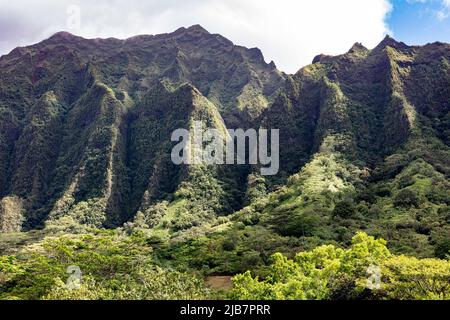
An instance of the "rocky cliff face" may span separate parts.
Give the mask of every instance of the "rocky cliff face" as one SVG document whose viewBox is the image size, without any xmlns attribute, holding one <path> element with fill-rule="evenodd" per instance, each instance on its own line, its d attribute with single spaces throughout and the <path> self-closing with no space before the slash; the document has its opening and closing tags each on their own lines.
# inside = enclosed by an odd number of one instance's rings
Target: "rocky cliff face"
<svg viewBox="0 0 450 320">
<path fill-rule="evenodd" d="M 312 212 L 319 212 L 324 224 L 337 225 L 331 220 L 331 213 L 337 204 L 350 197 L 356 206 L 367 190 L 375 194 L 385 187 L 391 188 L 392 200 L 377 198 L 365 201 L 369 211 L 375 206 L 395 207 L 394 198 L 405 189 L 411 189 L 433 213 L 448 205 L 448 197 L 432 198 L 429 193 L 444 194 L 448 187 L 450 144 L 450 45 L 438 43 L 412 48 L 388 37 L 371 51 L 356 43 L 346 54 L 334 57 L 321 55 L 295 75 L 286 75 L 265 62 L 260 51 L 237 46 L 221 36 L 208 33 L 200 25 L 157 36 L 139 36 L 125 40 L 109 39 L 88 40 L 62 32 L 36 45 L 17 49 L 0 59 L 0 192 L 2 221 L 13 215 L 10 226 L 2 222 L 3 230 L 38 227 L 47 222 L 69 217 L 79 223 L 111 227 L 120 225 L 138 215 L 148 226 L 182 230 L 239 210 L 248 205 L 258 208 L 261 223 L 278 227 L 281 234 L 315 234 L 314 227 L 304 230 L 305 221 Z M 177 128 L 190 128 L 194 120 L 203 120 L 218 129 L 260 127 L 280 129 L 281 172 L 279 176 L 263 179 L 249 166 L 174 166 L 170 160 L 170 133 Z M 415 181 L 406 186 L 401 182 L 409 179 Z"/>
<path fill-rule="evenodd" d="M 195 118 L 201 119 L 206 112 L 223 126 L 248 127 L 269 105 L 284 82 L 285 75 L 272 64 L 266 64 L 260 51 L 237 46 L 219 35 L 212 35 L 198 25 L 187 29 L 181 28 L 173 33 L 154 36 L 138 36 L 127 40 L 107 39 L 88 40 L 66 33 L 59 33 L 40 43 L 26 48 L 18 48 L 0 60 L 0 197 L 13 195 L 21 199 L 26 212 L 25 227 L 34 227 L 41 224 L 49 217 L 53 219 L 75 211 L 76 220 L 101 225 L 117 225 L 132 217 L 138 209 L 153 201 L 175 192 L 184 175 L 170 164 L 170 135 L 173 130 L 187 125 Z"/>
<path fill-rule="evenodd" d="M 285 187 L 269 196 L 269 203 L 263 202 L 263 209 L 253 206 L 253 210 L 262 214 L 263 223 L 284 235 L 325 238 L 342 242 L 348 240 L 349 230 L 368 229 L 405 248 L 414 247 L 426 255 L 432 255 L 434 245 L 448 239 L 448 207 L 450 200 L 448 192 L 450 168 L 449 156 L 450 76 L 450 48 L 449 44 L 435 43 L 420 47 L 411 47 L 387 37 L 371 51 L 356 43 L 347 53 L 337 57 L 317 56 L 313 64 L 302 69 L 295 75 L 288 77 L 285 89 L 263 115 L 263 123 L 270 128 L 280 128 L 282 169 L 290 177 Z"/>
</svg>

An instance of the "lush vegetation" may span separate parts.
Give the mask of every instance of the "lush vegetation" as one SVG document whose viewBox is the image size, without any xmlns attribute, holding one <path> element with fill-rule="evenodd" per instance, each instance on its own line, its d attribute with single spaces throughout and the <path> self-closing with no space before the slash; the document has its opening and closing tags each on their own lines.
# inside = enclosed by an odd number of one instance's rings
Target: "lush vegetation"
<svg viewBox="0 0 450 320">
<path fill-rule="evenodd" d="M 330 245 L 317 247 L 313 251 L 297 253 L 292 261 L 278 253 L 273 256 L 269 272 L 263 280 L 252 277 L 250 272 L 234 276 L 234 287 L 231 293 L 231 297 L 238 299 L 262 300 L 271 299 L 283 300 L 288 299 L 298 300 L 313 299 L 385 299 L 433 300 L 450 299 L 450 262 L 445 260 L 429 259 L 420 260 L 412 257 L 392 255 L 386 246 L 386 242 L 380 239 L 376 240 L 363 233 L 358 233 L 352 240 L 352 245 L 347 249 L 343 249 Z"/>
<path fill-rule="evenodd" d="M 93 299 L 98 300 L 123 299 L 248 299 L 450 299 L 450 264 L 449 260 L 427 259 L 393 255 L 387 248 L 385 241 L 360 233 L 353 237 L 351 246 L 346 249 L 330 245 L 319 246 L 312 250 L 297 252 L 291 259 L 279 252 L 261 259 L 256 243 L 246 244 L 256 250 L 247 252 L 241 247 L 241 254 L 229 254 L 214 263 L 218 265 L 215 270 L 199 268 L 197 264 L 207 265 L 213 263 L 211 254 L 202 251 L 203 256 L 190 252 L 183 252 L 184 260 L 195 259 L 191 265 L 176 264 L 181 268 L 186 268 L 186 273 L 169 267 L 170 259 L 163 260 L 167 250 L 150 244 L 152 240 L 141 233 L 129 235 L 120 230 L 112 231 L 90 230 L 80 235 L 47 235 L 42 240 L 24 246 L 16 252 L 2 255 L 0 259 L 0 299 Z M 244 272 L 233 277 L 233 289 L 223 291 L 205 286 L 204 278 L 210 271 L 235 272 L 240 268 Z M 230 238 L 222 243 L 223 248 L 212 248 L 220 253 L 233 251 L 234 244 Z M 79 268 L 81 277 L 76 279 L 76 283 L 71 282 L 73 267 Z M 274 251 L 290 244 L 279 240 L 280 245 L 264 249 Z M 207 250 L 208 243 L 194 244 L 198 250 Z M 256 272 L 259 276 L 253 277 Z"/>
<path fill-rule="evenodd" d="M 208 291 L 198 277 L 159 267 L 152 259 L 152 248 L 146 244 L 146 239 L 137 235 L 127 236 L 114 231 L 102 231 L 98 230 L 88 234 L 47 237 L 43 241 L 25 248 L 15 255 L 5 255 L 0 257 L 0 299 L 93 299 L 98 300 L 121 299 L 141 299 L 145 300 L 164 299 L 205 299 L 208 295 Z M 70 266 L 76 266 L 81 272 L 80 287 L 70 287 L 68 271 Z"/>
<path fill-rule="evenodd" d="M 224 297 L 274 299 L 448 299 L 448 261 L 450 253 L 450 46 L 439 43 L 411 48 L 388 37 L 372 51 L 357 44 L 348 52 L 337 57 L 320 56 L 296 74 L 288 76 L 264 61 L 261 51 L 237 46 L 221 36 L 210 34 L 198 25 L 160 36 L 141 36 L 126 40 L 87 40 L 62 32 L 36 45 L 17 49 L 0 60 L 0 298 L 7 299 L 188 299 Z M 280 172 L 276 176 L 262 177 L 258 165 L 175 165 L 170 158 L 174 129 L 192 129 L 194 121 L 201 121 L 225 135 L 227 128 L 280 129 Z M 229 293 L 206 289 L 204 282 L 215 276 L 234 277 L 235 288 Z M 69 266 L 79 266 L 84 278 L 78 291 L 66 287 Z M 364 282 L 371 267 L 380 269 L 381 288 L 373 291 Z"/>
</svg>

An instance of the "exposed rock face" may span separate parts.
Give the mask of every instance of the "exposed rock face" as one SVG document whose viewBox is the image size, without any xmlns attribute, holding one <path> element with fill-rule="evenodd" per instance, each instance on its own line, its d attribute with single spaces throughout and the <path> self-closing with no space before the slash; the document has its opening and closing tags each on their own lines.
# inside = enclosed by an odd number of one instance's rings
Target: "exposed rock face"
<svg viewBox="0 0 450 320">
<path fill-rule="evenodd" d="M 356 44 L 345 54 L 334 57 L 319 56 L 312 65 L 305 67 L 288 79 L 284 90 L 262 117 L 266 128 L 280 128 L 281 169 L 289 176 L 286 186 L 269 196 L 270 202 L 262 210 L 254 205 L 254 210 L 263 211 L 261 221 L 283 235 L 344 241 L 346 230 L 368 229 L 401 247 L 426 256 L 432 256 L 437 244 L 446 242 L 449 232 L 447 213 L 450 203 L 448 192 L 450 185 L 450 142 L 449 138 L 450 100 L 450 45 L 438 43 L 412 48 L 387 36 L 373 51 Z"/>
<path fill-rule="evenodd" d="M 108 39 L 88 40 L 63 32 L 33 46 L 18 49 L 0 59 L 0 196 L 16 195 L 22 198 L 26 214 L 25 227 L 34 227 L 49 219 L 56 219 L 74 211 L 77 220 L 86 223 L 111 226 L 120 224 L 132 217 L 142 205 L 167 196 L 177 190 L 177 186 L 189 176 L 170 165 L 167 155 L 172 131 L 208 114 L 223 126 L 247 127 L 254 122 L 274 98 L 283 84 L 285 75 L 270 64 L 265 62 L 260 50 L 240 47 L 219 35 L 210 34 L 200 26 L 181 28 L 170 34 L 134 37 L 126 40 Z M 190 87 L 179 87 L 188 82 Z"/>
<path fill-rule="evenodd" d="M 22 224 L 24 221 L 24 217 L 25 211 L 23 206 L 23 202 L 20 198 L 12 196 L 14 197 L 6 197 L 0 200 L 0 232 L 5 233 L 9 233 L 18 232 L 22 230 Z"/>
<path fill-rule="evenodd" d="M 447 136 L 438 126 L 446 121 L 449 113 L 449 96 L 450 80 L 449 73 L 450 45 L 436 44 L 420 47 L 409 47 L 388 37 L 371 52 L 358 43 L 347 53 L 338 57 L 318 56 L 315 63 L 300 70 L 297 74 L 288 78 L 285 89 L 270 108 L 264 111 L 263 121 L 267 126 L 281 129 L 283 157 L 287 171 L 293 173 L 317 150 L 327 136 L 335 134 L 342 134 L 346 136 L 353 156 L 372 165 L 401 146 L 410 139 L 417 138 L 414 134 L 424 124 L 420 119 L 427 117 L 437 137 Z M 448 137 L 444 142 L 448 145 Z"/>
</svg>

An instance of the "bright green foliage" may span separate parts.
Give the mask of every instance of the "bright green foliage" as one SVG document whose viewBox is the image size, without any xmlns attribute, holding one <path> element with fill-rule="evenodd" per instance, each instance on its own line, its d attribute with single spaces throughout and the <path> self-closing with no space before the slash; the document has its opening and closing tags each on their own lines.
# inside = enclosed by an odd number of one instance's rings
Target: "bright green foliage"
<svg viewBox="0 0 450 320">
<path fill-rule="evenodd" d="M 206 297 L 207 292 L 201 281 L 192 276 L 156 266 L 152 259 L 152 249 L 146 243 L 146 239 L 138 235 L 127 236 L 114 232 L 96 231 L 90 234 L 54 237 L 46 238 L 43 242 L 26 247 L 16 255 L 0 256 L 0 299 L 198 299 Z M 70 289 L 65 286 L 65 282 L 68 277 L 67 270 L 69 266 L 78 266 L 82 272 L 81 289 Z"/>
<path fill-rule="evenodd" d="M 450 261 L 446 260 L 428 259 L 420 260 L 414 257 L 398 256 L 387 260 L 383 264 L 383 281 L 386 281 L 382 288 L 386 293 L 387 298 L 391 299 L 438 300 L 446 299 L 450 301 Z"/>
<path fill-rule="evenodd" d="M 252 277 L 250 271 L 233 277 L 234 287 L 231 293 L 231 297 L 237 299 L 279 299 L 283 300 L 290 299 L 350 299 L 354 298 L 373 299 L 450 299 L 450 262 L 445 260 L 427 259 L 422 260 L 404 256 L 393 256 L 386 247 L 386 242 L 381 239 L 377 240 L 363 233 L 358 233 L 353 239 L 350 249 L 341 249 L 331 245 L 321 246 L 311 251 L 298 253 L 292 261 L 281 254 L 274 254 L 268 275 L 262 280 Z M 372 270 L 380 269 L 379 283 L 371 282 Z"/>
<path fill-rule="evenodd" d="M 57 279 L 50 292 L 42 298 L 46 300 L 189 300 L 206 299 L 208 291 L 204 287 L 203 282 L 192 276 L 184 273 L 163 269 L 158 267 L 146 266 L 141 269 L 133 270 L 132 274 L 124 274 L 109 281 L 97 281 L 90 276 L 83 277 L 81 288 L 74 290 L 67 289 L 66 284 L 59 279 Z"/>
<path fill-rule="evenodd" d="M 179 273 L 228 276 L 250 270 L 263 281 L 255 281 L 249 274 L 239 275 L 243 297 L 316 299 L 391 298 L 444 298 L 445 289 L 437 278 L 432 287 L 425 281 L 446 269 L 446 261 L 409 259 L 397 255 L 447 259 L 450 253 L 450 162 L 450 46 L 439 43 L 413 48 L 387 37 L 371 51 L 356 43 L 347 53 L 334 57 L 321 55 L 294 75 L 287 76 L 265 61 L 260 50 L 236 46 L 228 40 L 195 26 L 164 35 L 135 37 L 127 40 L 107 39 L 88 40 L 62 32 L 36 45 L 17 49 L 0 59 L 0 233 L 1 264 L 0 293 L 3 298 L 89 298 L 93 299 L 199 297 L 203 288 L 189 275 Z M 280 129 L 280 173 L 273 177 L 259 177 L 259 166 L 174 165 L 170 158 L 174 129 L 190 129 L 197 119 L 225 134 L 226 128 Z M 80 292 L 68 292 L 62 285 L 68 263 L 78 264 L 87 275 Z M 365 288 L 366 270 L 373 263 L 382 267 L 385 287 L 376 293 Z M 359 231 L 385 239 L 393 255 L 390 259 L 384 243 L 362 234 L 352 236 Z M 90 228 L 118 228 L 116 233 L 94 231 Z M 175 288 L 161 286 L 167 279 Z"/>
</svg>

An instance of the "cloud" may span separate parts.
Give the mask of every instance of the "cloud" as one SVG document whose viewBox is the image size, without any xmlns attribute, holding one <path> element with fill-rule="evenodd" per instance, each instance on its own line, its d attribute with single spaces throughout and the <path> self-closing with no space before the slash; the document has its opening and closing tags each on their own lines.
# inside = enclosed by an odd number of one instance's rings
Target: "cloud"
<svg viewBox="0 0 450 320">
<path fill-rule="evenodd" d="M 260 48 L 268 61 L 274 60 L 280 69 L 291 73 L 296 71 L 302 66 L 310 63 L 317 53 L 339 54 L 349 49 L 354 42 L 361 42 L 369 47 L 375 46 L 389 30 L 385 20 L 391 9 L 390 0 L 276 0 L 164 0 L 130 0 L 126 1 L 112 0 L 83 1 L 51 0 L 18 0 L 12 1 L 0 0 L 0 54 L 6 53 L 18 45 L 27 45 L 41 40 L 58 31 L 65 30 L 86 37 L 111 37 L 124 38 L 140 34 L 153 34 L 171 32 L 181 26 L 200 24 L 210 32 L 219 33 L 240 45 Z M 81 10 L 79 29 L 73 15 L 77 12 L 72 10 L 70 5 L 77 5 Z"/>
<path fill-rule="evenodd" d="M 447 12 L 443 10 L 440 10 L 436 12 L 436 16 L 439 21 L 442 21 L 446 19 L 447 17 L 448 19 L 448 14 Z"/>
<path fill-rule="evenodd" d="M 414 4 L 419 3 L 427 6 L 427 8 L 439 21 L 443 21 L 447 19 L 450 15 L 450 0 L 408 0 L 406 1 L 410 4 Z M 434 8 L 429 8 L 432 7 Z"/>
<path fill-rule="evenodd" d="M 438 20 L 441 21 L 442 21 L 448 18 L 450 14 L 450 0 L 442 0 L 442 7 L 436 14 Z"/>
</svg>

